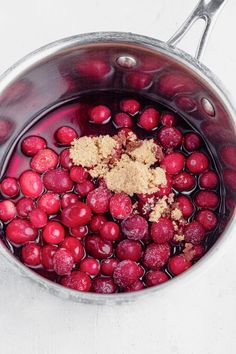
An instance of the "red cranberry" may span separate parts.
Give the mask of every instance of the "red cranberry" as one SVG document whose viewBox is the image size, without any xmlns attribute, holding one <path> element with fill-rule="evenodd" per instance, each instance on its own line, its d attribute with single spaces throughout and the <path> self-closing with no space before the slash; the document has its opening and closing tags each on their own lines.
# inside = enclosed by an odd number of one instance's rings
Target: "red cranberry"
<svg viewBox="0 0 236 354">
<path fill-rule="evenodd" d="M 216 208 L 219 202 L 219 198 L 217 194 L 215 192 L 209 191 L 200 191 L 196 194 L 195 198 L 195 202 L 197 206 L 197 207 L 201 208 L 212 209 Z"/>
<path fill-rule="evenodd" d="M 131 284 L 131 285 L 124 288 L 124 292 L 129 292 L 138 291 L 144 289 L 145 287 L 142 281 L 138 279 L 135 283 Z"/>
<path fill-rule="evenodd" d="M 116 292 L 117 288 L 112 278 L 108 277 L 97 277 L 99 278 L 95 278 L 92 283 L 92 289 L 91 287 L 92 292 L 104 294 L 111 294 Z"/>
<path fill-rule="evenodd" d="M 162 267 L 166 264 L 169 258 L 170 254 L 170 247 L 168 243 L 160 244 L 150 243 L 147 247 L 144 253 L 143 263 L 146 268 L 153 270 L 157 270 Z"/>
<path fill-rule="evenodd" d="M 114 120 L 113 120 L 116 127 L 119 128 L 131 128 L 133 124 L 133 120 L 132 119 L 128 114 L 124 113 L 119 113 L 115 114 Z"/>
<path fill-rule="evenodd" d="M 81 183 L 78 183 L 75 188 L 76 192 L 80 195 L 78 196 L 84 197 L 88 195 L 93 189 L 94 191 L 94 185 L 91 181 L 87 180 Z"/>
<path fill-rule="evenodd" d="M 45 227 L 44 228 L 42 234 L 44 241 L 50 244 L 58 244 L 62 242 L 65 236 L 65 230 L 61 224 L 59 222 L 55 221 L 49 221 Z"/>
<path fill-rule="evenodd" d="M 24 139 L 21 144 L 21 149 L 24 154 L 31 157 L 35 155 L 38 151 L 45 149 L 47 145 L 45 139 L 42 138 L 37 136 L 29 136 Z"/>
<path fill-rule="evenodd" d="M 174 152 L 165 156 L 161 163 L 161 167 L 164 168 L 165 168 L 166 172 L 171 175 L 179 173 L 184 167 L 185 159 L 183 154 L 179 152 Z"/>
<path fill-rule="evenodd" d="M 79 61 L 76 66 L 76 70 L 78 71 L 81 76 L 86 77 L 92 79 L 101 79 L 109 73 L 111 69 L 108 63 L 100 59 L 87 58 Z"/>
<path fill-rule="evenodd" d="M 29 213 L 33 210 L 34 206 L 34 203 L 32 199 L 30 198 L 24 198 L 26 197 L 19 199 L 16 205 L 17 215 L 23 218 L 24 218 L 28 217 Z"/>
<path fill-rule="evenodd" d="M 133 99 L 123 99 L 121 102 L 120 107 L 122 111 L 129 114 L 134 115 L 138 113 L 140 109 L 140 104 L 137 100 Z"/>
<path fill-rule="evenodd" d="M 91 209 L 86 204 L 81 202 L 77 202 L 76 204 L 73 204 L 64 209 L 63 210 L 61 214 L 62 223 L 66 226 L 71 228 L 79 226 L 83 226 L 87 224 L 91 219 Z"/>
<path fill-rule="evenodd" d="M 73 186 L 73 183 L 69 176 L 68 172 L 65 171 L 60 169 L 53 169 L 55 170 L 50 170 L 45 173 L 43 177 L 43 181 L 46 188 L 51 191 L 58 193 L 64 193 L 71 190 Z"/>
<path fill-rule="evenodd" d="M 156 109 L 152 108 L 148 108 L 144 110 L 139 117 L 138 121 L 138 125 L 144 129 L 148 131 L 151 131 L 157 128 L 159 122 L 160 114 Z"/>
<path fill-rule="evenodd" d="M 62 278 L 61 283 L 64 286 L 68 288 L 70 288 L 74 290 L 87 292 L 90 290 L 91 286 L 92 283 L 90 278 L 86 273 L 79 271 L 72 271 L 70 275 L 67 276 Z"/>
<path fill-rule="evenodd" d="M 128 128 L 121 128 L 118 132 L 118 136 L 121 140 L 123 145 L 126 146 L 127 144 L 132 142 L 138 138 L 136 134 L 134 133 L 132 129 Z"/>
<path fill-rule="evenodd" d="M 106 188 L 102 187 L 98 187 L 92 191 L 90 191 L 87 197 L 87 203 L 88 205 L 94 213 L 101 214 L 106 213 L 109 209 L 109 203 L 111 195 L 111 192 Z"/>
<path fill-rule="evenodd" d="M 114 282 L 120 287 L 127 287 L 131 285 L 137 281 L 140 276 L 140 267 L 136 262 L 129 260 L 125 260 L 121 262 L 120 262 L 115 269 L 113 275 Z"/>
<path fill-rule="evenodd" d="M 217 217 L 215 213 L 209 210 L 202 210 L 201 212 L 200 210 L 196 216 L 196 220 L 203 226 L 206 231 L 210 231 L 214 229 L 216 227 L 217 223 Z"/>
<path fill-rule="evenodd" d="M 73 163 L 71 159 L 70 158 L 70 149 L 67 149 L 63 150 L 60 154 L 60 163 L 62 167 L 66 169 L 70 169 L 72 167 Z"/>
<path fill-rule="evenodd" d="M 114 270 L 118 264 L 119 263 L 117 259 L 113 258 L 108 258 L 110 259 L 104 259 L 101 263 L 101 273 L 104 275 L 108 276 L 112 276 L 114 271 Z"/>
<path fill-rule="evenodd" d="M 158 191 L 153 194 L 157 197 L 161 197 L 169 195 L 171 193 L 172 185 L 172 180 L 170 176 L 166 174 L 166 178 L 167 182 L 165 185 L 161 185 L 157 187 L 159 188 Z"/>
<path fill-rule="evenodd" d="M 9 177 L 3 179 L 0 186 L 1 188 L 1 192 L 5 195 L 12 198 L 13 197 L 17 196 L 19 192 L 19 187 L 17 182 L 15 178 Z"/>
<path fill-rule="evenodd" d="M 91 121 L 97 124 L 104 124 L 108 122 L 110 120 L 111 116 L 111 112 L 109 108 L 103 105 L 98 105 L 91 109 L 89 116 Z"/>
<path fill-rule="evenodd" d="M 132 210 L 132 202 L 129 196 L 124 193 L 119 193 L 114 195 L 113 195 L 110 200 L 110 212 L 113 217 L 117 219 L 124 219 L 128 217 L 131 214 Z"/>
<path fill-rule="evenodd" d="M 59 195 L 52 192 L 48 192 L 44 194 L 43 194 L 38 201 L 38 207 L 45 212 L 50 215 L 58 213 L 58 212 L 60 209 L 60 200 Z"/>
<path fill-rule="evenodd" d="M 78 183 L 82 183 L 86 181 L 88 177 L 88 172 L 81 166 L 72 166 L 70 170 L 70 177 L 72 181 Z"/>
<path fill-rule="evenodd" d="M 149 73 L 137 72 L 132 72 L 128 74 L 126 78 L 127 85 L 132 88 L 140 90 L 141 89 L 147 88 L 151 83 L 152 81 L 152 75 L 148 74 Z"/>
<path fill-rule="evenodd" d="M 183 143 L 186 150 L 191 151 L 189 152 L 195 151 L 199 149 L 201 145 L 201 140 L 199 136 L 197 134 L 193 133 L 187 133 L 184 137 Z"/>
<path fill-rule="evenodd" d="M 8 200 L 3 200 L 5 201 L 0 202 L 0 220 L 5 221 L 9 221 L 15 217 L 16 215 L 16 208 L 13 202 L 12 202 Z"/>
<path fill-rule="evenodd" d="M 122 231 L 127 238 L 133 240 L 140 240 L 144 237 L 147 232 L 148 234 L 148 224 L 146 220 L 141 216 L 135 214 L 122 221 L 121 226 Z"/>
<path fill-rule="evenodd" d="M 7 225 L 6 230 L 6 235 L 9 240 L 13 243 L 18 245 L 19 244 L 24 244 L 28 242 L 33 241 L 37 238 L 37 233 L 36 229 L 32 226 L 30 222 L 16 218 L 13 220 Z"/>
<path fill-rule="evenodd" d="M 69 250 L 72 255 L 74 259 L 74 262 L 78 262 L 83 258 L 84 254 L 84 248 L 81 242 L 77 239 L 73 237 L 66 237 L 62 243 L 61 247 L 66 249 Z"/>
<path fill-rule="evenodd" d="M 114 222 L 110 221 L 106 221 L 102 227 L 101 226 L 100 233 L 101 237 L 106 240 L 113 241 L 117 240 L 119 238 L 120 234 L 120 229 L 118 224 Z"/>
<path fill-rule="evenodd" d="M 192 262 L 187 260 L 186 259 L 183 253 L 170 258 L 168 266 L 170 271 L 173 275 L 178 275 L 185 271 L 192 266 Z"/>
<path fill-rule="evenodd" d="M 162 115 L 161 121 L 162 125 L 166 126 L 167 127 L 171 127 L 176 125 L 177 124 L 177 120 L 175 115 L 173 113 L 169 112 L 164 112 Z"/>
<path fill-rule="evenodd" d="M 162 271 L 158 271 L 159 270 L 155 271 L 150 271 L 146 274 L 145 278 L 145 282 L 148 287 L 150 287 L 154 286 L 159 285 L 165 282 L 170 279 L 169 278 L 168 275 Z"/>
<path fill-rule="evenodd" d="M 142 253 L 142 248 L 141 244 L 137 241 L 131 240 L 124 240 L 120 242 L 119 242 L 116 249 L 116 255 L 117 257 L 120 261 L 125 260 L 139 261 L 141 257 Z"/>
<path fill-rule="evenodd" d="M 207 156 L 200 152 L 194 152 L 188 157 L 186 161 L 186 165 L 190 172 L 195 173 L 193 174 L 198 174 L 203 172 L 207 169 L 209 165 L 209 161 L 207 157 Z"/>
<path fill-rule="evenodd" d="M 95 233 L 100 231 L 101 228 L 107 220 L 107 218 L 103 215 L 94 215 L 91 220 L 90 223 L 90 227 L 91 231 Z"/>
<path fill-rule="evenodd" d="M 236 146 L 229 145 L 222 148 L 220 153 L 222 161 L 226 164 L 230 166 L 232 168 L 236 169 Z"/>
<path fill-rule="evenodd" d="M 49 149 L 44 149 L 37 152 L 34 156 L 31 161 L 31 168 L 37 172 L 41 174 L 45 172 L 50 169 L 54 169 L 57 165 L 59 160 L 58 156 L 53 150 Z"/>
<path fill-rule="evenodd" d="M 219 180 L 217 174 L 213 171 L 206 171 L 201 175 L 199 179 L 199 183 L 201 188 L 211 189 L 215 188 L 218 184 Z"/>
<path fill-rule="evenodd" d="M 40 228 L 44 227 L 47 223 L 48 220 L 47 215 L 44 211 L 38 208 L 36 208 L 29 213 L 29 217 L 30 221 L 35 228 Z"/>
<path fill-rule="evenodd" d="M 193 245 L 193 258 L 194 260 L 198 259 L 202 257 L 205 251 L 204 247 L 200 244 L 196 245 Z"/>
<path fill-rule="evenodd" d="M 189 242 L 193 244 L 198 244 L 202 242 L 205 237 L 205 230 L 201 224 L 197 221 L 192 221 L 192 222 L 186 225 L 184 229 L 184 238 L 186 242 Z"/>
<path fill-rule="evenodd" d="M 70 145 L 74 139 L 76 139 L 78 136 L 77 132 L 72 128 L 67 126 L 63 126 L 58 129 L 55 134 L 56 140 L 61 144 L 66 145 Z"/>
<path fill-rule="evenodd" d="M 109 258 L 112 254 L 113 249 L 112 248 L 112 244 L 110 241 L 101 239 L 100 236 L 96 235 L 90 235 L 85 238 L 85 246 L 87 253 L 91 256 L 100 260 L 100 259 Z"/>
<path fill-rule="evenodd" d="M 86 257 L 80 262 L 79 267 L 80 270 L 90 275 L 91 276 L 97 276 L 100 271 L 100 264 L 98 260 L 93 258 L 90 258 Z"/>
<path fill-rule="evenodd" d="M 167 149 L 170 148 L 176 148 L 180 146 L 182 141 L 182 135 L 180 131 L 177 128 L 173 127 L 162 127 L 158 133 L 158 138 L 162 146 Z"/>
<path fill-rule="evenodd" d="M 56 246 L 52 245 L 46 245 L 42 247 L 41 252 L 42 265 L 48 270 L 52 270 L 54 269 L 53 262 L 53 257 L 58 248 Z"/>
<path fill-rule="evenodd" d="M 63 195 L 61 199 L 61 205 L 63 209 L 73 204 L 76 204 L 79 200 L 79 196 L 74 193 L 67 193 Z"/>
<path fill-rule="evenodd" d="M 166 73 L 168 74 L 164 74 L 159 80 L 158 83 L 158 87 L 159 91 L 162 96 L 171 98 L 172 97 L 179 93 L 183 94 L 184 93 L 191 93 L 195 91 L 196 87 L 196 82 L 187 76 L 184 75 L 180 73 Z"/>
<path fill-rule="evenodd" d="M 196 183 L 194 176 L 186 172 L 180 172 L 179 174 L 173 177 L 173 186 L 176 190 L 181 192 L 190 190 L 194 188 Z"/>
<path fill-rule="evenodd" d="M 192 202 L 189 197 L 182 195 L 178 195 L 176 201 L 177 202 L 184 218 L 188 218 L 193 214 L 194 208 Z"/>
<path fill-rule="evenodd" d="M 56 251 L 53 257 L 53 261 L 54 271 L 59 275 L 66 275 L 70 274 L 74 264 L 74 259 L 71 253 L 71 252 L 66 249 L 62 248 L 61 248 L 57 250 Z"/>
<path fill-rule="evenodd" d="M 79 239 L 81 239 L 88 234 L 88 227 L 86 226 L 76 226 L 78 227 L 74 227 L 70 229 L 70 234 L 75 237 Z"/>
<path fill-rule="evenodd" d="M 33 267 L 37 266 L 41 264 L 41 249 L 40 245 L 34 243 L 30 243 L 28 244 L 23 246 L 22 249 L 22 259 L 24 263 L 28 266 L 32 266 Z"/>
<path fill-rule="evenodd" d="M 43 184 L 42 182 L 39 174 L 33 171 L 28 170 L 28 171 L 23 172 L 20 177 L 19 181 L 22 193 L 27 197 L 34 198 L 35 198 L 39 197 L 43 190 Z"/>
<path fill-rule="evenodd" d="M 154 242 L 160 244 L 166 243 L 172 239 L 174 235 L 174 228 L 172 223 L 169 219 L 165 217 L 161 217 L 157 222 L 152 223 L 151 228 L 151 236 Z"/>
</svg>

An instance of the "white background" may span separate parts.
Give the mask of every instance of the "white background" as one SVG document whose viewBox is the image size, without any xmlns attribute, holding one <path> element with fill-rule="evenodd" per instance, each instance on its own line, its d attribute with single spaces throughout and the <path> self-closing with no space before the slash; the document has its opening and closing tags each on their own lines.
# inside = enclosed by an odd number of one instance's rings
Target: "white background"
<svg viewBox="0 0 236 354">
<path fill-rule="evenodd" d="M 76 353 L 87 354 L 140 354 L 144 352 L 148 354 L 236 354 L 236 337 L 235 333 L 236 319 L 236 260 L 235 241 L 232 237 L 226 244 L 223 256 L 219 257 L 204 271 L 200 271 L 197 277 L 168 288 L 163 292 L 134 304 L 110 307 L 104 307 L 71 303 L 52 296 L 18 275 L 6 263 L 4 259 L 0 259 L 0 354 L 72 354 Z M 196 4 L 197 0 L 123 0 L 77 1 L 47 0 L 34 1 L 30 0 L 8 1 L 0 0 L 0 71 L 2 72 L 19 58 L 38 47 L 57 39 L 79 33 L 104 30 L 129 31 L 167 40 Z M 235 24 L 236 4 L 235 0 L 228 0 L 217 22 L 210 38 L 203 62 L 217 74 L 234 97 L 236 97 L 236 81 L 235 77 L 236 63 Z M 186 50 L 192 48 L 198 37 L 194 30 L 185 43 Z"/>
</svg>

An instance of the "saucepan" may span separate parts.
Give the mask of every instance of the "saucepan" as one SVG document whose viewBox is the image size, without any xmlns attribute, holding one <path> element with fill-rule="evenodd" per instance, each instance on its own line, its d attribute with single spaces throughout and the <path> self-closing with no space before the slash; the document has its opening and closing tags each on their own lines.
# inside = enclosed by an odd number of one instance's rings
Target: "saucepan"
<svg viewBox="0 0 236 354">
<path fill-rule="evenodd" d="M 230 146 L 232 152 L 236 150 L 235 112 L 230 98 L 225 89 L 213 73 L 199 61 L 201 57 L 213 23 L 226 0 L 201 0 L 183 25 L 168 42 L 130 33 L 114 32 L 103 32 L 83 34 L 60 40 L 45 46 L 26 56 L 5 72 L 0 78 L 0 169 L 2 176 L 7 165 L 6 157 L 14 146 L 20 134 L 27 129 L 40 114 L 82 93 L 101 90 L 118 90 L 142 94 L 163 104 L 178 112 L 194 127 L 201 132 L 215 155 L 225 188 L 225 218 L 220 221 L 220 237 L 212 241 L 212 247 L 202 259 L 184 274 L 164 284 L 137 292 L 107 295 L 79 292 L 65 288 L 46 279 L 27 268 L 14 257 L 4 244 L 0 242 L 0 252 L 21 274 L 43 287 L 48 291 L 64 298 L 79 302 L 86 302 L 99 304 L 129 302 L 156 292 L 161 292 L 177 282 L 183 282 L 205 267 L 219 251 L 223 250 L 228 238 L 236 229 L 234 214 L 236 198 L 236 166 L 235 157 L 225 155 L 223 147 Z M 175 47 L 192 25 L 199 19 L 204 20 L 205 27 L 194 57 Z M 83 70 L 77 71 L 78 67 L 86 68 L 86 62 L 90 62 L 90 71 Z"/>
</svg>

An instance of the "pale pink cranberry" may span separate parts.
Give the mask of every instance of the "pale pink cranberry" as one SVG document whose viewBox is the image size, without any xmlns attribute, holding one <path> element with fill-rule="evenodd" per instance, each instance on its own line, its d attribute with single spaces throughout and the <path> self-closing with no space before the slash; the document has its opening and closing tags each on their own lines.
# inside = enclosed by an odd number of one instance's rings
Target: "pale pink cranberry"
<svg viewBox="0 0 236 354">
<path fill-rule="evenodd" d="M 159 111 L 153 108 L 147 108 L 141 113 L 138 119 L 138 125 L 144 129 L 148 131 L 150 131 L 155 130 L 158 126 L 160 115 Z"/>
<path fill-rule="evenodd" d="M 70 251 L 66 249 L 62 248 L 59 249 L 58 248 L 53 256 L 53 263 L 54 271 L 59 275 L 66 275 L 70 274 L 74 264 L 74 259 Z"/>
<path fill-rule="evenodd" d="M 60 154 L 60 163 L 62 167 L 66 169 L 70 169 L 73 165 L 73 163 L 70 157 L 70 149 L 67 149 L 63 150 Z"/>
<path fill-rule="evenodd" d="M 133 125 L 133 121 L 131 117 L 128 114 L 124 113 L 118 113 L 116 114 L 115 115 L 113 121 L 116 127 L 119 128 L 131 128 Z"/>
<path fill-rule="evenodd" d="M 151 236 L 154 242 L 158 244 L 163 244 L 169 241 L 173 238 L 174 234 L 174 228 L 172 223 L 169 219 L 165 217 L 161 217 L 157 222 L 152 223 L 151 228 Z"/>
<path fill-rule="evenodd" d="M 130 292 L 137 291 L 141 290 L 145 288 L 144 283 L 140 280 L 138 279 L 135 283 L 131 284 L 131 285 L 124 288 L 124 292 Z"/>
<path fill-rule="evenodd" d="M 61 279 L 61 284 L 66 287 L 74 290 L 87 292 L 90 290 L 92 283 L 90 278 L 86 273 L 79 271 L 75 270 L 77 271 L 72 271 L 71 274 Z"/>
<path fill-rule="evenodd" d="M 74 258 L 74 262 L 78 262 L 83 258 L 84 254 L 84 248 L 80 240 L 77 239 L 73 237 L 66 237 L 63 242 L 62 241 L 61 247 L 66 249 L 69 250 L 73 257 Z"/>
<path fill-rule="evenodd" d="M 133 99 L 123 99 L 120 104 L 120 107 L 122 111 L 129 114 L 134 115 L 138 113 L 140 109 L 140 104 L 137 100 Z"/>
<path fill-rule="evenodd" d="M 92 285 L 91 291 L 96 293 L 107 294 L 111 294 L 116 292 L 117 291 L 117 287 L 112 278 L 108 277 L 98 277 L 93 280 Z"/>
<path fill-rule="evenodd" d="M 85 238 L 85 248 L 88 254 L 92 257 L 99 259 L 99 260 L 103 259 L 108 258 L 112 255 L 113 249 L 112 244 L 111 242 L 107 240 L 101 239 L 101 237 L 97 235 L 90 235 Z"/>
<path fill-rule="evenodd" d="M 52 270 L 54 269 L 53 262 L 53 257 L 58 248 L 54 245 L 46 245 L 42 247 L 41 251 L 41 255 L 42 265 L 48 270 Z"/>
<path fill-rule="evenodd" d="M 217 217 L 215 213 L 209 210 L 202 210 L 198 212 L 196 216 L 196 220 L 203 226 L 206 231 L 210 231 L 214 229 L 216 227 L 217 223 Z"/>
<path fill-rule="evenodd" d="M 129 87 L 140 90 L 141 89 L 147 88 L 151 83 L 152 81 L 152 75 L 148 74 L 149 73 L 137 72 L 130 72 L 126 77 L 126 82 Z"/>
<path fill-rule="evenodd" d="M 177 124 L 177 120 L 175 115 L 173 113 L 169 112 L 165 112 L 162 114 L 161 121 L 162 125 L 167 127 L 171 127 L 176 125 Z"/>
<path fill-rule="evenodd" d="M 194 92 L 197 86 L 195 81 L 190 78 L 187 76 L 180 73 L 166 73 L 159 79 L 158 84 L 158 89 L 161 95 L 165 97 L 169 97 L 169 98 L 174 96 L 178 93 L 190 93 Z"/>
<path fill-rule="evenodd" d="M 73 227 L 82 226 L 86 225 L 91 219 L 91 210 L 89 206 L 84 203 L 80 202 L 75 203 L 77 204 L 73 204 L 63 209 L 61 216 L 62 222 L 65 226 L 73 228 Z"/>
<path fill-rule="evenodd" d="M 196 221 L 192 221 L 191 223 L 187 224 L 184 228 L 184 238 L 186 242 L 189 242 L 193 244 L 198 244 L 202 242 L 206 235 L 206 233 L 204 228 L 200 222 Z"/>
<path fill-rule="evenodd" d="M 5 195 L 12 198 L 13 197 L 17 196 L 19 193 L 19 186 L 16 179 L 11 177 L 7 177 L 3 179 L 0 185 L 1 189 L 1 192 Z"/>
<path fill-rule="evenodd" d="M 110 200 L 110 212 L 113 217 L 117 219 L 124 219 L 128 217 L 132 212 L 132 202 L 129 196 L 124 193 L 120 193 L 113 195 Z"/>
<path fill-rule="evenodd" d="M 2 144 L 10 137 L 15 125 L 13 121 L 9 119 L 1 118 L 0 119 L 0 144 Z M 1 98 L 2 100 L 2 95 Z"/>
<path fill-rule="evenodd" d="M 193 152 L 186 160 L 186 165 L 188 169 L 191 173 L 198 174 L 203 172 L 207 169 L 209 165 L 209 161 L 206 155 L 201 152 Z"/>
<path fill-rule="evenodd" d="M 21 144 L 21 149 L 24 154 L 28 156 L 33 156 L 39 151 L 45 149 L 47 145 L 45 139 L 37 136 L 29 136 L 24 139 Z"/>
<path fill-rule="evenodd" d="M 159 285 L 169 280 L 169 279 L 168 275 L 165 272 L 157 270 L 155 271 L 149 271 L 145 276 L 145 282 L 148 287 L 150 287 L 154 286 Z"/>
<path fill-rule="evenodd" d="M 178 275 L 182 273 L 188 269 L 192 266 L 192 262 L 187 260 L 184 255 L 185 254 L 180 254 L 170 258 L 168 265 L 168 267 L 170 271 L 173 275 Z"/>
<path fill-rule="evenodd" d="M 141 240 L 148 232 L 148 225 L 147 221 L 141 216 L 135 214 L 122 221 L 121 226 L 121 228 L 123 233 L 128 239 L 133 240 Z"/>
<path fill-rule="evenodd" d="M 166 179 L 167 181 L 165 185 L 162 185 L 158 186 L 158 191 L 153 194 L 157 197 L 161 197 L 169 195 L 171 193 L 172 185 L 172 181 L 171 177 L 167 174 L 166 175 Z"/>
<path fill-rule="evenodd" d="M 42 234 L 44 241 L 50 244 L 58 244 L 62 242 L 65 236 L 65 230 L 64 228 L 59 222 L 55 221 L 49 221 L 45 227 L 44 228 Z"/>
<path fill-rule="evenodd" d="M 107 220 L 107 218 L 103 215 L 94 215 L 91 220 L 90 223 L 90 227 L 91 231 L 95 233 L 100 231 L 101 228 Z"/>
<path fill-rule="evenodd" d="M 103 226 L 102 226 L 100 230 L 100 234 L 103 239 L 111 241 L 115 241 L 115 240 L 119 239 L 120 233 L 120 229 L 118 224 L 112 221 L 108 221 L 106 222 L 105 222 Z"/>
<path fill-rule="evenodd" d="M 236 146 L 229 145 L 222 148 L 220 152 L 221 158 L 224 163 L 228 165 L 232 168 L 236 169 Z"/>
<path fill-rule="evenodd" d="M 123 241 L 119 242 L 116 248 L 116 254 L 117 258 L 121 261 L 126 260 L 139 261 L 141 257 L 142 253 L 142 248 L 141 244 L 137 241 L 133 240 L 121 240 Z"/>
<path fill-rule="evenodd" d="M 22 247 L 22 259 L 24 263 L 28 266 L 35 267 L 41 264 L 41 246 L 35 243 L 28 243 Z"/>
<path fill-rule="evenodd" d="M 3 222 L 9 221 L 15 217 L 16 215 L 16 208 L 13 202 L 12 202 L 8 200 L 3 200 L 5 201 L 0 202 L 0 220 L 5 221 Z"/>
<path fill-rule="evenodd" d="M 104 259 L 101 263 L 101 273 L 106 276 L 112 276 L 114 271 L 114 270 L 118 264 L 119 263 L 117 259 L 113 258 L 108 258 L 110 259 Z"/>
<path fill-rule="evenodd" d="M 179 173 L 182 169 L 183 170 L 185 162 L 185 158 L 183 154 L 179 152 L 173 152 L 165 156 L 161 163 L 161 167 L 164 168 L 165 168 L 166 172 L 171 175 Z"/>
<path fill-rule="evenodd" d="M 111 117 L 111 113 L 110 109 L 106 106 L 102 105 L 98 105 L 98 106 L 93 107 L 89 113 L 90 120 L 94 123 L 99 124 L 103 124 L 107 123 L 110 119 Z"/>
<path fill-rule="evenodd" d="M 81 239 L 87 235 L 88 233 L 88 227 L 86 226 L 76 226 L 78 227 L 74 227 L 70 228 L 70 234 L 75 237 L 79 239 Z"/>
<path fill-rule="evenodd" d="M 80 195 L 78 196 L 84 197 L 88 195 L 89 193 L 89 192 L 93 191 L 95 187 L 94 188 L 94 184 L 91 181 L 87 180 L 81 183 L 77 183 L 75 188 L 76 192 Z"/>
<path fill-rule="evenodd" d="M 33 200 L 31 198 L 27 198 L 23 197 L 24 198 L 19 199 L 16 205 L 17 215 L 23 218 L 29 217 L 28 216 L 31 211 L 32 211 L 35 206 Z"/>
<path fill-rule="evenodd" d="M 216 208 L 219 202 L 219 198 L 217 194 L 215 192 L 209 191 L 199 191 L 195 196 L 195 201 L 196 205 L 200 208 L 208 209 L 212 209 Z"/>
<path fill-rule="evenodd" d="M 69 176 L 68 172 L 65 171 L 60 169 L 53 169 L 55 170 L 50 170 L 45 173 L 43 177 L 44 186 L 49 190 L 54 192 L 57 193 L 63 193 L 67 192 L 71 190 L 73 186 L 73 183 Z"/>
<path fill-rule="evenodd" d="M 173 177 L 173 186 L 176 190 L 181 192 L 184 191 L 188 191 L 194 188 L 196 184 L 196 180 L 195 180 L 194 176 L 186 172 L 180 172 L 180 173 Z"/>
<path fill-rule="evenodd" d="M 214 171 L 206 171 L 201 175 L 199 179 L 199 183 L 201 188 L 212 189 L 216 187 L 218 185 L 219 179 L 217 175 Z"/>
<path fill-rule="evenodd" d="M 91 276 L 97 276 L 100 271 L 100 264 L 98 260 L 93 258 L 89 258 L 87 257 L 80 262 L 79 266 L 79 270 L 80 270 L 90 275 Z"/>
<path fill-rule="evenodd" d="M 72 181 L 78 183 L 82 183 L 86 181 L 88 177 L 88 172 L 81 166 L 72 166 L 70 170 L 70 177 Z"/>
<path fill-rule="evenodd" d="M 179 208 L 181 211 L 184 218 L 189 218 L 193 213 L 194 209 L 193 204 L 190 198 L 186 196 L 182 195 L 178 195 L 180 196 L 177 196 L 176 201 L 178 204 Z"/>
<path fill-rule="evenodd" d="M 236 192 L 236 171 L 229 169 L 225 169 L 223 172 L 224 181 L 229 189 L 233 191 L 234 192 Z"/>
<path fill-rule="evenodd" d="M 108 63 L 100 59 L 87 58 L 79 61 L 76 65 L 76 69 L 81 76 L 87 77 L 91 79 L 100 79 L 107 75 L 110 71 L 111 69 Z"/>
<path fill-rule="evenodd" d="M 67 126 L 62 126 L 64 127 L 61 127 L 56 131 L 55 136 L 56 140 L 61 144 L 66 145 L 70 145 L 74 139 L 76 139 L 78 136 L 77 132 L 72 128 Z"/>
<path fill-rule="evenodd" d="M 158 133 L 158 138 L 162 146 L 167 149 L 170 148 L 176 148 L 180 146 L 182 142 L 182 135 L 180 131 L 177 128 L 173 127 L 162 127 Z"/>
<path fill-rule="evenodd" d="M 30 221 L 35 228 L 40 228 L 44 227 L 47 223 L 48 219 L 47 214 L 42 210 L 38 208 L 35 208 L 37 209 L 33 209 L 29 214 L 29 217 Z"/>
<path fill-rule="evenodd" d="M 182 96 L 177 96 L 175 100 L 175 103 L 178 108 L 186 112 L 191 112 L 195 110 L 196 110 L 197 106 L 196 100 L 188 96 L 180 95 Z"/>
<path fill-rule="evenodd" d="M 150 243 L 147 247 L 144 253 L 143 261 L 143 265 L 149 269 L 153 270 L 157 270 L 162 267 L 166 264 L 170 256 L 170 247 L 168 243 L 160 244 Z"/>
<path fill-rule="evenodd" d="M 87 197 L 87 203 L 88 205 L 94 213 L 98 214 L 102 214 L 108 212 L 109 208 L 109 203 L 111 196 L 111 192 L 106 188 L 102 187 L 98 187 L 92 191 L 90 191 Z"/>
<path fill-rule="evenodd" d="M 186 150 L 191 151 L 189 152 L 195 151 L 199 149 L 201 145 L 201 138 L 195 133 L 188 133 L 184 136 L 183 143 L 183 144 Z"/>
<path fill-rule="evenodd" d="M 119 263 L 116 267 L 113 273 L 113 277 L 115 284 L 122 288 L 127 287 L 131 285 L 137 281 L 141 275 L 140 266 L 135 262 L 131 260 L 124 260 Z"/>
<path fill-rule="evenodd" d="M 45 149 L 38 151 L 33 157 L 30 164 L 32 169 L 41 174 L 47 171 L 47 170 L 54 169 L 57 165 L 59 160 L 58 156 L 53 150 L 49 149 Z"/>
<path fill-rule="evenodd" d="M 62 196 L 61 201 L 61 205 L 63 209 L 73 204 L 76 204 L 79 200 L 79 198 L 77 194 L 70 192 L 72 193 L 67 193 Z"/>
<path fill-rule="evenodd" d="M 37 237 L 37 231 L 32 225 L 29 221 L 24 220 L 16 218 L 13 220 L 7 225 L 6 230 L 6 235 L 9 240 L 13 243 L 18 245 L 28 243 L 26 242 L 34 241 Z"/>
<path fill-rule="evenodd" d="M 22 173 L 19 180 L 20 186 L 22 192 L 26 197 L 35 198 L 39 197 L 43 191 L 43 184 L 39 174 L 33 171 L 32 171 L 29 170 Z"/>
<path fill-rule="evenodd" d="M 58 194 L 51 192 L 47 192 L 41 196 L 37 203 L 39 208 L 45 212 L 49 215 L 52 215 L 57 213 L 60 209 L 60 198 Z"/>
</svg>

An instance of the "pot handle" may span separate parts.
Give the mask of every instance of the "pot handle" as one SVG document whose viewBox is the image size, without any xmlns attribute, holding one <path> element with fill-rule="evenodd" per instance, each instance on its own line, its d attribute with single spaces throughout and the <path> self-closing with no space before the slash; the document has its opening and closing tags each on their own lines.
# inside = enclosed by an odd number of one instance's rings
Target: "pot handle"
<svg viewBox="0 0 236 354">
<path fill-rule="evenodd" d="M 182 25 L 176 32 L 167 42 L 170 46 L 176 46 L 190 29 L 194 23 L 200 19 L 203 19 L 205 23 L 205 27 L 198 44 L 195 55 L 195 58 L 199 60 L 202 57 L 208 37 L 219 12 L 219 11 L 226 2 L 228 0 L 200 0 L 196 7 L 190 15 Z"/>
</svg>

